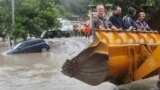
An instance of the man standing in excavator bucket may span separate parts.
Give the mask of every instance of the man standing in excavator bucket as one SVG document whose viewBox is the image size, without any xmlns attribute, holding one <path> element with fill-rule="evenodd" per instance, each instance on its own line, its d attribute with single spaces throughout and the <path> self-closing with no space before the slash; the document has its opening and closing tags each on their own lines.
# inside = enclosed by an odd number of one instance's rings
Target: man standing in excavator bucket
<svg viewBox="0 0 160 90">
<path fill-rule="evenodd" d="M 92 23 L 93 35 L 93 39 L 96 39 L 97 38 L 95 34 L 95 31 L 98 30 L 107 30 L 105 29 L 110 30 L 110 29 L 115 30 L 119 30 L 114 26 L 106 19 L 105 14 L 105 10 L 104 5 L 97 5 L 96 9 L 97 9 L 98 14 L 97 17 L 94 18 Z"/>
</svg>

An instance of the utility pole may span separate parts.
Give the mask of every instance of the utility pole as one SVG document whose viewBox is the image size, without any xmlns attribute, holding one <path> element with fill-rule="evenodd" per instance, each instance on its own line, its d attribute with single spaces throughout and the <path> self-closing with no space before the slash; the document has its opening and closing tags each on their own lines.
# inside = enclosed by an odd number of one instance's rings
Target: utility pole
<svg viewBox="0 0 160 90">
<path fill-rule="evenodd" d="M 12 25 L 15 25 L 15 1 L 13 0 L 11 0 L 11 4 L 12 8 L 11 11 L 12 9 Z M 15 29 L 16 28 L 12 27 L 12 36 L 14 41 L 13 45 L 17 44 L 16 43 L 16 39 L 13 35 L 13 33 Z"/>
<path fill-rule="evenodd" d="M 15 23 L 15 11 L 14 0 L 11 0 L 11 6 L 12 18 L 11 16 L 12 20 L 12 25 L 16 24 Z M 11 38 L 13 35 L 12 34 L 14 30 L 14 28 L 12 28 L 12 32 L 8 33 L 8 47 L 11 48 L 12 46 L 12 42 Z M 12 27 L 12 26 L 11 25 L 11 27 Z"/>
<path fill-rule="evenodd" d="M 11 0 L 12 12 L 12 23 L 15 24 L 15 4 L 14 0 Z"/>
</svg>

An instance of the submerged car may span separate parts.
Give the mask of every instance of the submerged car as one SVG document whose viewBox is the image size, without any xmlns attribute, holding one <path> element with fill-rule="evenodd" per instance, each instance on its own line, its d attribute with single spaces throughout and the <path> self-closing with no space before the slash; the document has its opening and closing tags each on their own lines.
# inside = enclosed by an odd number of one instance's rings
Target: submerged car
<svg viewBox="0 0 160 90">
<path fill-rule="evenodd" d="M 43 31 L 40 37 L 42 39 L 56 38 L 60 38 L 62 34 L 63 33 L 59 30 L 50 30 L 48 31 Z"/>
<path fill-rule="evenodd" d="M 14 54 L 27 53 L 31 53 L 44 52 L 49 51 L 50 47 L 47 42 L 42 39 L 34 39 L 36 40 L 31 40 L 25 41 L 16 45 L 16 46 L 9 50 L 4 53 L 6 54 Z"/>
<path fill-rule="evenodd" d="M 70 37 L 70 33 L 66 31 L 56 30 L 50 30 L 42 32 L 41 36 L 39 37 L 42 39 L 56 38 L 66 37 Z"/>
</svg>

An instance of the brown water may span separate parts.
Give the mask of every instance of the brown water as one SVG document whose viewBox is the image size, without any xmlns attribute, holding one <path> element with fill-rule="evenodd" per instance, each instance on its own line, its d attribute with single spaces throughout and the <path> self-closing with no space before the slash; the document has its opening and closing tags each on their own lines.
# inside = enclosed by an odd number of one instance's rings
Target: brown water
<svg viewBox="0 0 160 90">
<path fill-rule="evenodd" d="M 116 86 L 108 82 L 106 82 L 100 85 L 96 86 L 91 86 L 84 83 L 78 80 L 66 76 L 61 73 L 61 68 L 66 59 L 70 59 L 76 55 L 88 46 L 88 41 L 84 38 L 67 38 L 69 39 L 61 38 L 63 39 L 59 39 L 49 40 L 53 42 L 51 43 L 52 47 L 51 52 L 45 53 L 39 53 L 21 54 L 8 56 L 0 55 L 0 90 L 114 90 L 118 90 Z M 143 88 L 139 88 L 140 84 L 128 84 L 125 90 L 134 90 L 135 87 L 137 87 L 136 90 L 153 90 L 152 87 L 147 89 L 146 88 L 146 84 L 141 87 Z M 0 52 L 2 52 L 7 49 L 4 47 L 0 47 Z M 120 86 L 121 89 L 125 86 Z"/>
<path fill-rule="evenodd" d="M 68 59 L 69 59 L 76 55 L 81 51 L 88 46 L 88 41 L 84 38 L 72 38 L 68 39 L 62 38 L 63 39 L 59 39 L 49 40 L 53 42 L 52 43 L 51 52 L 45 53 L 39 53 L 21 54 L 6 56 L 0 55 L 0 90 L 49 90 L 93 90 L 102 89 L 114 86 L 114 85 L 109 86 L 105 85 L 101 85 L 100 87 L 94 87 L 81 82 L 75 79 L 64 76 L 61 72 L 61 67 L 67 58 Z M 7 49 L 3 47 L 2 47 L 1 46 L 0 51 L 2 52 Z"/>
</svg>

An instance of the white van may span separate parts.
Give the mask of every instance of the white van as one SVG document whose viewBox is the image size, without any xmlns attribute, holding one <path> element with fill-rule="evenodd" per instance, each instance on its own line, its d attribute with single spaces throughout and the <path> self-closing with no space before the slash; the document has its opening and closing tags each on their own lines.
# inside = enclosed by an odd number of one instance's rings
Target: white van
<svg viewBox="0 0 160 90">
<path fill-rule="evenodd" d="M 73 32 L 73 24 L 72 26 L 71 21 L 65 20 L 60 20 L 61 25 L 60 30 L 66 32 Z"/>
</svg>

